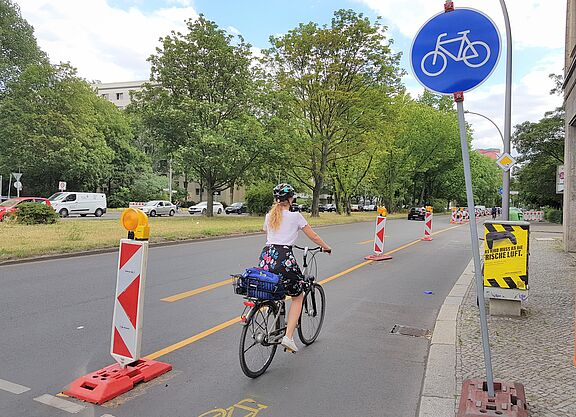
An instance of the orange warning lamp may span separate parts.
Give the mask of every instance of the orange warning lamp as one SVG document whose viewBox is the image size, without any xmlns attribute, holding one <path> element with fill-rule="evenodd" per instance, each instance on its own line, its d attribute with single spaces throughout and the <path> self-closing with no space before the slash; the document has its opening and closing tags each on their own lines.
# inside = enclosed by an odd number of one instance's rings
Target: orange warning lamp
<svg viewBox="0 0 576 417">
<path fill-rule="evenodd" d="M 377 210 L 378 214 L 383 217 L 386 217 L 388 213 L 386 208 L 384 207 L 378 207 Z"/>
<path fill-rule="evenodd" d="M 121 216 L 120 221 L 122 225 L 129 233 L 129 237 L 138 240 L 148 240 L 150 236 L 150 227 L 148 222 L 148 218 L 146 214 L 140 210 L 132 208 L 128 208 L 123 211 Z"/>
<path fill-rule="evenodd" d="M 433 207 L 431 206 L 426 206 L 426 211 L 432 213 L 433 211 Z"/>
</svg>

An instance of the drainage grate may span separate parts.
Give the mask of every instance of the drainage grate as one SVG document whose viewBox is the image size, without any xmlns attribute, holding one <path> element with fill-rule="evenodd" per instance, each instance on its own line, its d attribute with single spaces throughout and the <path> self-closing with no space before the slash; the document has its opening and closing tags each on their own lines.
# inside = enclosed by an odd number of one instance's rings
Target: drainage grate
<svg viewBox="0 0 576 417">
<path fill-rule="evenodd" d="M 392 329 L 390 333 L 393 334 L 403 335 L 415 337 L 420 337 L 431 338 L 432 333 L 430 330 L 411 327 L 395 324 Z"/>
</svg>

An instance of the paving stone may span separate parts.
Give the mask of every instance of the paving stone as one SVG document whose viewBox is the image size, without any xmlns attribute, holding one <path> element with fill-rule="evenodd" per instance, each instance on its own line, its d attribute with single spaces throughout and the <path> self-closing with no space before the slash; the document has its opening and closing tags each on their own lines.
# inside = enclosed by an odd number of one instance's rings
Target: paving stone
<svg viewBox="0 0 576 417">
<path fill-rule="evenodd" d="M 538 241 L 533 236 L 530 243 L 529 285 L 530 289 L 529 297 L 523 304 L 522 316 L 517 318 L 487 316 L 493 368 L 495 380 L 524 383 L 531 417 L 576 417 L 576 370 L 573 364 L 574 350 L 574 281 L 576 277 L 576 259 L 562 251 L 561 241 Z M 465 378 L 485 378 L 485 371 L 475 287 L 471 284 L 459 311 L 457 326 L 456 354 L 456 379 L 458 396 Z"/>
</svg>

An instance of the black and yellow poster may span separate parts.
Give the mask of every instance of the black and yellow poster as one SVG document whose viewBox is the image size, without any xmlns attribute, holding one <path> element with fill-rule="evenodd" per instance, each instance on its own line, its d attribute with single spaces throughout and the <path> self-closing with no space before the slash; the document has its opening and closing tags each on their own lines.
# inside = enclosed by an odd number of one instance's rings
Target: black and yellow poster
<svg viewBox="0 0 576 417">
<path fill-rule="evenodd" d="M 509 289 L 528 290 L 529 227 L 529 222 L 500 221 L 485 221 L 484 226 L 484 286 Z"/>
</svg>

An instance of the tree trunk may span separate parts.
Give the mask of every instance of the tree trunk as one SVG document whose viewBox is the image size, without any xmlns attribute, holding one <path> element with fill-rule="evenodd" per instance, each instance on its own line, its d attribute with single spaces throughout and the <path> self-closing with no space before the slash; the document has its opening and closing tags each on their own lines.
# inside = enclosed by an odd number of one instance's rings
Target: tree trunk
<svg viewBox="0 0 576 417">
<path fill-rule="evenodd" d="M 214 199 L 213 192 L 214 194 L 213 188 L 212 186 L 208 186 L 207 191 L 207 209 L 206 216 L 209 217 L 213 217 L 213 203 Z"/>
<path fill-rule="evenodd" d="M 230 196 L 229 203 L 230 205 L 234 203 L 234 192 L 235 184 L 233 181 L 230 186 Z"/>
<path fill-rule="evenodd" d="M 184 173 L 184 179 L 183 184 L 185 191 L 185 192 L 184 204 L 186 208 L 188 205 L 188 187 L 189 183 L 188 181 L 188 177 L 187 173 Z"/>
<path fill-rule="evenodd" d="M 313 190 L 313 194 L 311 212 L 311 216 L 314 217 L 319 217 L 319 198 L 322 186 L 322 180 L 321 176 L 315 179 L 315 184 Z"/>
</svg>

